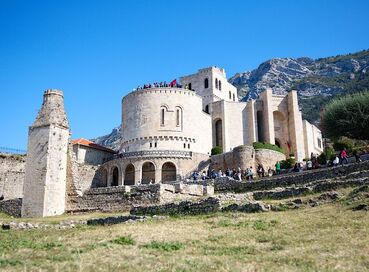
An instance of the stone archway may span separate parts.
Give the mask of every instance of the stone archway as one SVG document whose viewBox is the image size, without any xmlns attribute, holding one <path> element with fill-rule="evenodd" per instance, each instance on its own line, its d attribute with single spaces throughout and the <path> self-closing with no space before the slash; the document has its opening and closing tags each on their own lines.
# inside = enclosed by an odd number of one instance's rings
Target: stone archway
<svg viewBox="0 0 369 272">
<path fill-rule="evenodd" d="M 176 181 L 177 175 L 177 170 L 175 164 L 171 162 L 167 162 L 163 164 L 162 169 L 162 180 L 163 182 L 172 181 Z"/>
<path fill-rule="evenodd" d="M 124 185 L 134 185 L 135 183 L 135 168 L 133 164 L 128 164 L 125 169 L 124 178 Z"/>
<path fill-rule="evenodd" d="M 263 142 L 265 141 L 264 130 L 263 116 L 263 112 L 261 111 L 257 111 L 256 118 L 257 116 L 257 126 L 258 138 L 258 142 Z"/>
<path fill-rule="evenodd" d="M 111 186 L 118 186 L 119 184 L 118 185 L 119 179 L 119 170 L 117 166 L 115 166 L 114 168 L 113 166 L 112 173 L 112 181 Z"/>
<path fill-rule="evenodd" d="M 284 114 L 282 112 L 278 111 L 274 111 L 273 114 L 274 130 L 275 140 L 275 144 L 286 151 L 287 151 L 286 143 L 288 142 L 288 130 L 287 121 Z"/>
<path fill-rule="evenodd" d="M 141 183 L 144 184 L 155 183 L 155 165 L 151 162 L 145 162 L 142 166 L 142 178 Z"/>
</svg>

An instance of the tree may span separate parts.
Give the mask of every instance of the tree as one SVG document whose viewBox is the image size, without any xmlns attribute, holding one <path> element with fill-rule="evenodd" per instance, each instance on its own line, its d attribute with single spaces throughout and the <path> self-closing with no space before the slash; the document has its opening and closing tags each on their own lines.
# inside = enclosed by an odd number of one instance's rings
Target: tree
<svg viewBox="0 0 369 272">
<path fill-rule="evenodd" d="M 325 108 L 322 120 L 322 126 L 325 136 L 329 138 L 336 139 L 339 137 L 344 136 L 355 139 L 364 140 L 369 140 L 369 92 L 356 93 L 358 94 L 349 95 L 336 99 L 332 100 Z"/>
</svg>

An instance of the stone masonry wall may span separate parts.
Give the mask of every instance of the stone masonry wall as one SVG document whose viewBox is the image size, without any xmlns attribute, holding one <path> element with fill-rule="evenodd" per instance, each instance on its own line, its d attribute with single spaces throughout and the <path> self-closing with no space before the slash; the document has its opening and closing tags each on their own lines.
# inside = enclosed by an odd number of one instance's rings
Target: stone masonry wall
<svg viewBox="0 0 369 272">
<path fill-rule="evenodd" d="M 256 150 L 251 146 L 242 145 L 244 146 L 239 146 L 233 149 L 233 151 L 217 155 L 211 157 L 211 168 L 216 170 L 221 169 L 224 171 L 228 168 L 232 169 L 233 168 L 237 169 L 239 166 L 242 170 L 246 170 L 248 167 L 252 166 L 255 172 L 257 167 L 259 163 L 262 164 L 265 170 L 268 170 L 269 167 L 273 169 L 276 162 L 278 161 L 285 160 L 285 155 L 279 152 L 271 150 L 263 149 L 258 149 Z"/>
<path fill-rule="evenodd" d="M 103 211 L 129 211 L 133 206 L 142 205 L 151 205 L 160 202 L 166 193 L 172 194 L 175 190 L 173 185 L 156 184 L 154 185 L 144 185 L 131 187 L 127 186 L 108 187 L 100 188 L 93 188 L 87 191 L 81 196 L 70 196 L 69 201 L 67 204 L 67 211 L 70 212 Z"/>
<path fill-rule="evenodd" d="M 15 155 L 10 155 L 0 154 L 0 196 L 4 196 L 4 200 L 8 200 L 18 198 L 22 198 L 23 194 L 23 184 L 25 173 L 25 156 Z"/>
<path fill-rule="evenodd" d="M 312 172 L 308 171 L 300 173 L 291 173 L 287 175 L 280 175 L 254 182 L 242 182 L 235 180 L 227 178 L 219 178 L 214 181 L 214 190 L 217 192 L 238 192 L 236 193 L 244 192 L 248 192 L 272 189 L 278 187 L 285 187 L 295 185 L 301 185 L 306 184 L 310 182 L 327 179 L 338 178 L 354 172 L 366 171 L 369 170 L 369 160 L 364 162 L 355 164 L 345 165 L 342 167 L 329 168 L 325 168 L 318 170 Z"/>
</svg>

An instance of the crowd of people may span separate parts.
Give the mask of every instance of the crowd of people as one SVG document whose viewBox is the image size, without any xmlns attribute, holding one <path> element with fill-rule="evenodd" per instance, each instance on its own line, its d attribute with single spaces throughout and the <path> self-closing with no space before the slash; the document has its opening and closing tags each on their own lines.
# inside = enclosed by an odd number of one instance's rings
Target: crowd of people
<svg viewBox="0 0 369 272">
<path fill-rule="evenodd" d="M 189 87 L 187 84 L 185 85 L 184 86 L 178 83 L 177 80 L 174 80 L 169 83 L 165 82 L 167 81 L 161 82 L 157 82 L 153 83 L 145 84 L 142 86 L 137 86 L 136 91 L 139 90 L 145 89 L 158 88 L 163 88 L 167 87 L 176 88 L 180 88 L 189 89 Z"/>
<path fill-rule="evenodd" d="M 245 170 L 242 170 L 239 166 L 237 169 L 233 168 L 234 169 L 227 168 L 224 172 L 221 168 L 217 171 L 213 169 L 209 169 L 208 171 L 203 171 L 200 175 L 200 173 L 196 171 L 192 173 L 192 180 L 202 180 L 213 179 L 221 177 L 230 177 L 236 180 L 248 180 L 250 181 L 254 179 L 254 174 L 252 165 Z M 320 168 L 319 160 L 317 155 L 312 152 L 310 158 L 306 161 L 305 165 L 301 162 L 295 162 L 293 169 L 283 170 L 283 173 L 294 172 L 301 172 L 307 170 L 317 169 Z M 281 166 L 281 162 L 277 161 L 273 169 L 270 167 L 266 170 L 262 164 L 258 164 L 256 171 L 258 178 L 269 177 L 274 175 L 278 175 L 282 173 Z M 348 163 L 348 156 L 345 148 L 337 155 L 336 155 L 334 160 L 328 161 L 327 166 L 334 166 L 343 165 Z M 354 154 L 355 160 L 357 162 L 361 162 L 361 158 L 358 154 Z"/>
</svg>

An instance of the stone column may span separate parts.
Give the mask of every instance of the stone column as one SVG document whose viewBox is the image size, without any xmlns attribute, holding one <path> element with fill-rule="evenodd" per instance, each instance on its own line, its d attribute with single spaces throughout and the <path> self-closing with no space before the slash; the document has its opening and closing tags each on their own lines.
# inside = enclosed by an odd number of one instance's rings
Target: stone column
<svg viewBox="0 0 369 272">
<path fill-rule="evenodd" d="M 289 132 L 291 148 L 294 153 L 295 157 L 297 161 L 302 161 L 305 157 L 304 143 L 303 132 L 302 118 L 300 110 L 299 111 L 297 92 L 292 90 L 288 95 L 288 102 L 289 124 Z"/>
<path fill-rule="evenodd" d="M 157 167 L 155 171 L 155 183 L 161 183 L 162 179 L 162 168 Z"/>
<path fill-rule="evenodd" d="M 136 163 L 135 165 L 134 163 L 135 171 L 134 184 L 137 185 L 138 185 L 139 181 L 143 180 L 142 179 L 142 165 L 140 163 Z"/>
<path fill-rule="evenodd" d="M 255 101 L 256 100 L 251 100 L 249 101 L 248 101 L 246 106 L 247 122 L 247 132 L 246 130 L 247 135 L 246 136 L 247 138 L 244 144 L 251 145 L 258 140 L 256 135 L 257 131 L 256 123 Z"/>
<path fill-rule="evenodd" d="M 64 100 L 63 93 L 58 90 L 47 90 L 44 94 L 42 107 L 33 125 L 29 128 L 28 141 L 28 151 L 26 161 L 25 178 L 23 188 L 22 217 L 41 217 L 59 215 L 65 213 L 66 199 L 66 189 L 68 150 L 68 146 L 70 135 L 69 125 L 64 108 Z"/>
<path fill-rule="evenodd" d="M 268 89 L 266 90 L 260 94 L 260 97 L 263 102 L 263 127 L 264 131 L 265 141 L 272 144 L 275 144 L 274 122 L 273 116 L 272 103 L 272 89 Z"/>
</svg>

